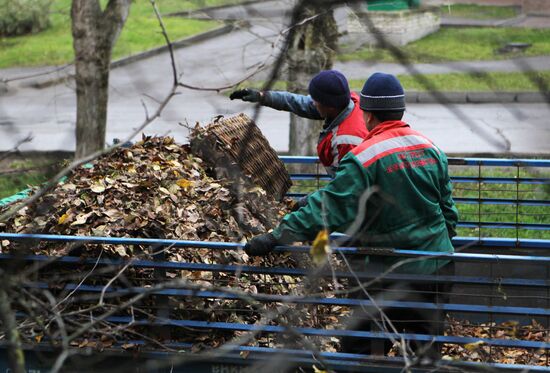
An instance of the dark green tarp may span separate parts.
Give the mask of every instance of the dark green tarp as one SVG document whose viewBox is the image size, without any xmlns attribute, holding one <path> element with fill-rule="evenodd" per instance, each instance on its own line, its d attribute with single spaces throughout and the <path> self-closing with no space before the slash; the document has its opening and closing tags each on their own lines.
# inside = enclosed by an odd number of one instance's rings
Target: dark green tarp
<svg viewBox="0 0 550 373">
<path fill-rule="evenodd" d="M 407 10 L 412 8 L 416 8 L 420 6 L 420 0 L 367 0 L 367 9 L 370 11 L 394 11 Z"/>
</svg>

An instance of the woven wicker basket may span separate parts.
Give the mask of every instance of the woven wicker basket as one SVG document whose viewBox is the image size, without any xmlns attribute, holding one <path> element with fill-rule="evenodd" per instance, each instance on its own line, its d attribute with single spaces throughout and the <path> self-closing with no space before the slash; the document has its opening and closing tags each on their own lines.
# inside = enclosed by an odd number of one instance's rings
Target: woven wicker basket
<svg viewBox="0 0 550 373">
<path fill-rule="evenodd" d="M 284 164 L 278 157 L 276 153 L 254 122 L 246 115 L 242 113 L 233 117 L 219 119 L 209 124 L 201 131 L 200 136 L 194 135 L 191 139 L 191 146 L 207 162 L 218 168 L 224 168 L 227 164 L 227 156 L 252 182 L 265 190 L 267 194 L 277 200 L 281 200 L 292 185 L 289 175 Z"/>
</svg>

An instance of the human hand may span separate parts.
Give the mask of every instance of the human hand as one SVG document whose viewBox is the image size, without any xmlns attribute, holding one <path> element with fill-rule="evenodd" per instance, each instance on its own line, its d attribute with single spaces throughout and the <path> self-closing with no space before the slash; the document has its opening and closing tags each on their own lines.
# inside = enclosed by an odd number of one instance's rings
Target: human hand
<svg viewBox="0 0 550 373">
<path fill-rule="evenodd" d="M 256 103 L 261 101 L 262 97 L 262 92 L 258 90 L 246 88 L 244 89 L 237 90 L 231 93 L 230 98 L 232 100 L 236 99 L 240 99 L 247 102 L 252 102 Z"/>
<path fill-rule="evenodd" d="M 253 237 L 244 247 L 245 252 L 250 256 L 262 256 L 267 254 L 273 250 L 277 245 L 278 243 L 274 236 L 270 233 L 266 233 L 258 236 Z"/>
</svg>

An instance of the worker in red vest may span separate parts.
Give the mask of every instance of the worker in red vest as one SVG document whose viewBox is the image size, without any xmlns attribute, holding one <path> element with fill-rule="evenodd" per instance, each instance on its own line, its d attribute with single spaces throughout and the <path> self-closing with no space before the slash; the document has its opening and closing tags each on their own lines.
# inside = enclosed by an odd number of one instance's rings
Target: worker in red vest
<svg viewBox="0 0 550 373">
<path fill-rule="evenodd" d="M 308 96 L 281 91 L 261 91 L 247 88 L 235 91 L 230 96 L 230 100 L 239 99 L 249 102 L 253 102 L 279 110 L 288 111 L 305 118 L 325 121 L 322 131 L 319 136 L 317 151 L 320 161 L 326 168 L 329 175 L 333 176 L 342 158 L 350 151 L 362 142 L 368 134 L 359 105 L 359 98 L 357 94 L 350 92 L 348 81 L 343 74 L 335 70 L 327 70 L 319 73 L 310 81 Z"/>
</svg>

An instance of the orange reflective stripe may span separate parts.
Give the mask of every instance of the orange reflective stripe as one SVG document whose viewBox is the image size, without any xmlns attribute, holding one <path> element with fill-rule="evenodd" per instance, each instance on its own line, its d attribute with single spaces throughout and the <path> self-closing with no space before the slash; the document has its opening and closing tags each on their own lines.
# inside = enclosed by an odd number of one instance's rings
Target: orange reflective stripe
<svg viewBox="0 0 550 373">
<path fill-rule="evenodd" d="M 356 154 L 357 159 L 366 167 L 382 157 L 398 152 L 426 148 L 435 148 L 429 140 L 421 136 L 415 135 L 409 135 L 405 136 L 401 136 L 389 138 L 371 145 Z"/>
</svg>

